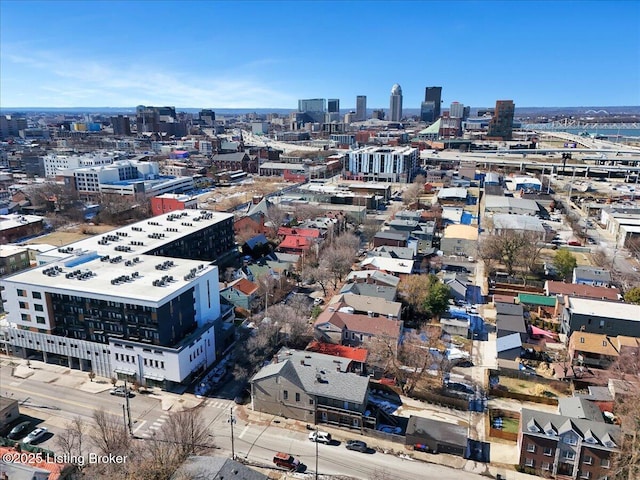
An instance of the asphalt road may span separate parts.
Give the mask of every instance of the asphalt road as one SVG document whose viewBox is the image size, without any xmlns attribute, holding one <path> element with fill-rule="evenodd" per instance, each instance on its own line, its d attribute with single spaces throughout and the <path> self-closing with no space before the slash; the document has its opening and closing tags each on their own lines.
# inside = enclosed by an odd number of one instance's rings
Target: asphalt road
<svg viewBox="0 0 640 480">
<path fill-rule="evenodd" d="M 238 386 L 231 380 L 218 391 L 216 397 L 206 398 L 203 403 L 204 417 L 212 434 L 212 441 L 217 447 L 216 453 L 232 456 L 230 412 L 234 407 L 234 445 L 235 455 L 250 462 L 271 466 L 274 452 L 287 451 L 300 459 L 307 467 L 307 473 L 315 473 L 316 445 L 307 439 L 307 433 L 285 428 L 275 420 L 268 424 L 251 423 L 238 419 L 237 408 L 232 399 Z M 90 423 L 94 409 L 102 408 L 107 412 L 124 420 L 123 412 L 124 398 L 112 396 L 107 392 L 93 393 L 28 378 L 20 379 L 11 375 L 11 367 L 4 365 L 0 367 L 0 392 L 4 395 L 19 400 L 21 412 L 39 426 L 46 426 L 50 432 L 37 446 L 57 451 L 56 435 L 63 431 L 68 422 L 78 416 Z M 367 454 L 346 450 L 342 441 L 333 445 L 318 445 L 318 470 L 319 474 L 350 475 L 356 478 L 369 479 L 373 474 L 385 472 L 397 480 L 430 479 L 452 480 L 481 479 L 479 475 L 433 464 L 428 464 L 389 453 L 373 452 Z M 139 439 L 150 438 L 161 426 L 171 413 L 162 409 L 162 400 L 143 394 L 136 394 L 130 401 L 133 432 Z M 195 397 L 189 393 L 177 399 L 195 402 Z M 350 438 L 349 434 L 345 432 L 345 438 Z"/>
</svg>

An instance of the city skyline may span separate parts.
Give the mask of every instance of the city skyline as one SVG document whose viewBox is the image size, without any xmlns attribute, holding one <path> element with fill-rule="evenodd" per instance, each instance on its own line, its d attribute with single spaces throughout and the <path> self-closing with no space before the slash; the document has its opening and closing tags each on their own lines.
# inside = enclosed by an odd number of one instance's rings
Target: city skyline
<svg viewBox="0 0 640 480">
<path fill-rule="evenodd" d="M 314 98 L 339 99 L 342 109 L 355 109 L 357 95 L 366 95 L 368 109 L 389 108 L 389 90 L 396 83 L 402 86 L 404 110 L 419 110 L 427 86 L 441 85 L 444 109 L 454 100 L 473 107 L 492 107 L 497 100 L 509 99 L 524 107 L 596 105 L 640 105 L 640 43 L 639 38 L 640 4 L 632 2 L 393 2 L 393 9 L 383 2 L 297 2 L 292 10 L 289 2 L 104 2 L 1 1 L 0 11 L 0 97 L 3 108 L 131 107 L 137 105 L 174 105 L 178 108 L 270 108 L 295 110 L 299 99 Z M 306 22 L 318 25 L 319 33 L 342 39 L 330 50 L 310 32 L 291 29 Z M 385 34 L 374 34 L 381 25 Z M 330 32 L 321 29 L 330 24 Z"/>
</svg>

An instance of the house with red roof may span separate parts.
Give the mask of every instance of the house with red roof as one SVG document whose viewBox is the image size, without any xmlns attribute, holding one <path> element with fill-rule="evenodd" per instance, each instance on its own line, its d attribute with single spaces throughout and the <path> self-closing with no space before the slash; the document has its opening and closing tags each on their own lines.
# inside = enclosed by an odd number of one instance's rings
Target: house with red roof
<svg viewBox="0 0 640 480">
<path fill-rule="evenodd" d="M 221 284 L 220 292 L 220 296 L 236 307 L 251 311 L 255 300 L 258 294 L 258 285 L 255 283 L 245 278 L 241 278 L 239 279 L 227 284 Z"/>
<path fill-rule="evenodd" d="M 306 348 L 307 351 L 344 358 L 351 360 L 350 371 L 357 373 L 363 372 L 368 358 L 368 350 L 364 348 L 345 346 L 347 345 L 338 345 L 331 343 L 326 343 L 313 340 Z"/>
<path fill-rule="evenodd" d="M 0 479 L 6 478 L 9 480 L 27 478 L 37 480 L 65 480 L 75 478 L 78 469 L 72 464 L 66 463 L 58 463 L 54 461 L 50 461 L 46 455 L 39 456 L 33 455 L 20 455 L 24 452 L 20 448 L 8 447 L 0 447 L 0 457 L 4 459 L 19 459 L 19 461 L 14 460 L 2 462 L 2 467 L 0 470 Z"/>
</svg>

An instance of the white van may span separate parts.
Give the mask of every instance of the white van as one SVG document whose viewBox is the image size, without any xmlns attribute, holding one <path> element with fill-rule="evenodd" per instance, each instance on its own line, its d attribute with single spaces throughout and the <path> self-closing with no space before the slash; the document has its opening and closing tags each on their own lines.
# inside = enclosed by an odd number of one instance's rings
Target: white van
<svg viewBox="0 0 640 480">
<path fill-rule="evenodd" d="M 332 439 L 331 434 L 327 432 L 319 431 L 313 431 L 311 432 L 310 432 L 308 437 L 310 441 L 322 443 L 326 444 L 330 444 Z"/>
</svg>

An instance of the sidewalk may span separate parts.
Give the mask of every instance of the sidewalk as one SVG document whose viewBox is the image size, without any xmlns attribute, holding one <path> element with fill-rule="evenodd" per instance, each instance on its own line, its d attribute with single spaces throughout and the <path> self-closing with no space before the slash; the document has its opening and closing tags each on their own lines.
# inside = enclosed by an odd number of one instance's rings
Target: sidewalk
<svg viewBox="0 0 640 480">
<path fill-rule="evenodd" d="M 53 384 L 72 389 L 77 389 L 89 393 L 98 394 L 113 388 L 111 379 L 97 376 L 92 380 L 88 377 L 88 373 L 63 366 L 50 364 L 35 360 L 28 360 L 0 354 L 0 365 L 12 367 L 12 377 L 20 379 L 29 379 L 44 383 Z M 197 406 L 205 400 L 163 391 L 159 389 L 151 389 L 148 397 L 159 400 L 163 411 L 176 411 Z M 122 380 L 117 383 L 122 385 Z"/>
</svg>

